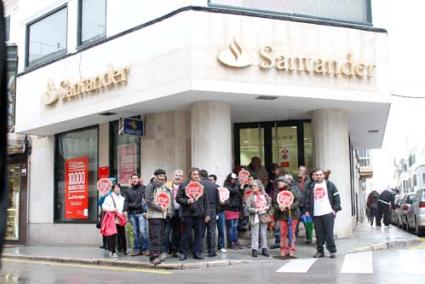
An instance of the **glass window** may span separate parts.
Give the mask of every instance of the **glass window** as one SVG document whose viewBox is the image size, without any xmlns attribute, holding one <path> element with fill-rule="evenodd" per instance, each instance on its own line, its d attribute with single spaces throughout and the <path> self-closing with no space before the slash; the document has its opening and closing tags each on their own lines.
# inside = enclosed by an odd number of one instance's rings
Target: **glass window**
<svg viewBox="0 0 425 284">
<path fill-rule="evenodd" d="M 6 46 L 7 54 L 7 90 L 9 107 L 8 118 L 8 130 L 10 131 L 14 128 L 15 120 L 15 107 L 16 85 L 17 62 L 17 46 Z"/>
<path fill-rule="evenodd" d="M 10 37 L 10 16 L 8 16 L 4 18 L 5 22 L 5 40 L 6 42 L 9 41 Z"/>
<path fill-rule="evenodd" d="M 280 167 L 284 168 L 286 172 L 295 174 L 297 173 L 298 163 L 298 150 L 297 127 L 295 126 L 289 126 L 285 127 L 274 127 L 272 130 L 272 137 L 273 159 L 273 163 L 277 163 Z"/>
<path fill-rule="evenodd" d="M 264 162 L 264 127 L 257 127 L 255 128 L 246 128 L 240 129 L 240 165 L 246 166 L 250 164 L 251 158 L 255 156 L 259 157 Z"/>
<path fill-rule="evenodd" d="M 303 125 L 304 139 L 304 161 L 305 165 L 309 171 L 311 171 L 313 167 L 313 139 L 312 134 L 311 123 L 304 123 Z"/>
<path fill-rule="evenodd" d="M 51 59 L 66 53 L 67 37 L 67 6 L 43 18 L 27 26 L 28 39 L 27 52 L 27 65 L 35 64 L 48 59 Z"/>
<path fill-rule="evenodd" d="M 270 0 L 266 1 L 262 0 L 210 0 L 210 4 L 215 5 L 232 7 L 252 10 L 256 10 L 287 14 L 298 16 L 307 16 L 341 21 L 362 23 L 371 24 L 370 13 L 370 0 L 287 0 L 283 1 L 279 0 Z"/>
<path fill-rule="evenodd" d="M 97 180 L 98 158 L 98 127 L 92 127 L 56 135 L 55 140 L 55 221 L 64 222 L 95 222 L 97 218 L 97 191 L 96 184 Z"/>
<path fill-rule="evenodd" d="M 106 0 L 80 0 L 80 26 L 79 43 L 82 44 L 99 39 L 105 37 L 106 33 Z"/>
<path fill-rule="evenodd" d="M 21 168 L 20 164 L 11 164 L 8 166 L 9 180 L 9 185 L 8 202 L 6 232 L 5 238 L 8 240 L 19 240 L 19 229 L 20 195 L 21 175 L 20 177 L 21 172 Z"/>
<path fill-rule="evenodd" d="M 123 186 L 128 186 L 128 181 L 132 174 L 136 173 L 140 173 L 140 162 L 141 158 L 140 153 L 140 137 L 135 136 L 119 135 L 119 125 L 118 121 L 115 121 L 110 124 L 111 147 L 110 158 L 110 175 L 117 178 L 119 183 Z"/>
</svg>

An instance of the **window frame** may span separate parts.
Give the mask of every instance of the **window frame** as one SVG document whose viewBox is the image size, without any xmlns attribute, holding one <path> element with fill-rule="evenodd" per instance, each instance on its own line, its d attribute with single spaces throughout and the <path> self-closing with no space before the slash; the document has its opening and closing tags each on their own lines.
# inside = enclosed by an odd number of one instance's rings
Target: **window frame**
<svg viewBox="0 0 425 284">
<path fill-rule="evenodd" d="M 104 16 L 105 22 L 105 31 L 104 35 L 100 36 L 96 36 L 87 40 L 83 42 L 82 39 L 82 33 L 83 25 L 82 21 L 83 21 L 82 17 L 83 9 L 83 0 L 78 0 L 78 10 L 77 31 L 77 49 L 84 48 L 106 38 L 107 36 L 107 20 L 108 4 L 107 6 L 108 1 L 107 0 L 103 0 L 105 3 L 105 18 Z"/>
<path fill-rule="evenodd" d="M 61 5 L 54 9 L 27 23 L 26 22 L 25 49 L 25 67 L 30 68 L 50 62 L 57 60 L 59 58 L 66 56 L 68 52 L 68 16 L 69 18 L 68 9 L 68 4 L 66 3 Z M 36 60 L 32 64 L 29 60 L 30 42 L 30 27 L 35 24 L 64 9 L 66 9 L 66 17 L 65 38 L 66 40 L 65 45 L 65 49 L 62 51 L 58 51 L 42 57 Z"/>
<path fill-rule="evenodd" d="M 53 171 L 54 183 L 53 206 L 53 223 L 56 224 L 95 224 L 99 218 L 99 212 L 97 203 L 96 205 L 96 216 L 95 220 L 71 220 L 67 221 L 63 220 L 59 220 L 58 215 L 56 208 L 56 203 L 58 196 L 57 181 L 57 177 L 55 172 L 57 167 L 56 151 L 57 149 L 57 136 L 69 133 L 87 130 L 96 129 L 97 141 L 97 162 L 96 160 L 97 166 L 97 174 L 98 176 L 99 162 L 99 148 L 100 144 L 99 137 L 99 125 L 93 125 L 85 127 L 76 129 L 54 134 L 54 164 Z M 96 200 L 100 199 L 99 198 L 99 193 L 100 192 L 96 191 Z"/>
</svg>

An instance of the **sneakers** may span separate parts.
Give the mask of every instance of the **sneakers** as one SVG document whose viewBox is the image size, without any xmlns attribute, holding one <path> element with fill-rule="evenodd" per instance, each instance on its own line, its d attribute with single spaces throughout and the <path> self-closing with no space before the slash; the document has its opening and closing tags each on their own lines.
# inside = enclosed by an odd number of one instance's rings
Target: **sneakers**
<svg viewBox="0 0 425 284">
<path fill-rule="evenodd" d="M 129 256 L 139 256 L 143 254 L 139 251 L 134 251 L 130 253 Z"/>
<path fill-rule="evenodd" d="M 295 252 L 291 251 L 289 253 L 290 258 L 291 257 L 295 257 Z"/>
<path fill-rule="evenodd" d="M 276 244 L 272 244 L 270 247 L 270 249 L 273 249 L 280 248 L 280 244 L 274 243 Z"/>
<path fill-rule="evenodd" d="M 269 257 L 270 255 L 267 249 L 268 248 L 263 248 L 262 251 L 262 255 L 266 257 Z"/>
<path fill-rule="evenodd" d="M 315 258 L 321 258 L 325 256 L 323 252 L 316 252 L 316 254 L 312 257 Z"/>
<path fill-rule="evenodd" d="M 152 260 L 151 261 L 152 264 L 156 266 L 157 265 L 161 263 L 162 262 L 160 258 L 158 257 L 157 257 Z"/>
<path fill-rule="evenodd" d="M 330 253 L 330 256 L 328 257 L 332 258 L 336 258 L 336 253 Z"/>
<path fill-rule="evenodd" d="M 221 248 L 220 251 L 222 253 L 227 253 L 227 250 L 225 248 Z"/>
<path fill-rule="evenodd" d="M 165 261 L 166 260 L 168 255 L 166 255 L 168 254 L 164 252 L 160 254 L 159 258 L 161 261 Z"/>
<path fill-rule="evenodd" d="M 235 243 L 232 243 L 231 245 L 231 249 L 235 250 L 238 249 Z"/>
<path fill-rule="evenodd" d="M 113 253 L 112 256 L 112 257 L 116 259 L 117 257 L 118 259 L 118 254 L 117 253 Z"/>
</svg>

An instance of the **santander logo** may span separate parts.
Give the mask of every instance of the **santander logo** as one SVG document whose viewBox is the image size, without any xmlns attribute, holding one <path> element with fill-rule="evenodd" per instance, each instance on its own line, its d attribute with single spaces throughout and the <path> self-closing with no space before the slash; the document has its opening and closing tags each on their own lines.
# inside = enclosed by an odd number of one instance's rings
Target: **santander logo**
<svg viewBox="0 0 425 284">
<path fill-rule="evenodd" d="M 218 58 L 219 62 L 229 67 L 238 68 L 242 68 L 250 66 L 252 63 L 252 57 L 242 50 L 241 46 L 240 45 L 235 38 L 234 38 L 230 44 L 228 49 L 225 49 L 220 51 L 217 58 Z"/>
</svg>

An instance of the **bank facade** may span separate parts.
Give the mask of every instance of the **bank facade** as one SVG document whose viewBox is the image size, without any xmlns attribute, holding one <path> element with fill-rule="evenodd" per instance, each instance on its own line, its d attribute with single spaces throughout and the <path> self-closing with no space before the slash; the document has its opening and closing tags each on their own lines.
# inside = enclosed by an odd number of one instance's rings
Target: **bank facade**
<svg viewBox="0 0 425 284">
<path fill-rule="evenodd" d="M 276 162 L 288 172 L 294 172 L 299 165 L 332 169 L 331 180 L 339 187 L 343 209 L 337 216 L 335 229 L 337 237 L 349 237 L 358 219 L 359 178 L 354 150 L 381 147 L 390 105 L 387 89 L 386 74 L 387 33 L 383 30 L 372 27 L 368 17 L 370 5 L 364 5 L 364 23 L 336 19 L 332 21 L 317 17 L 288 15 L 287 13 L 234 6 L 235 1 L 172 1 L 146 6 L 136 0 L 120 5 L 114 1 L 47 1 L 20 9 L 19 48 L 16 109 L 16 132 L 33 136 L 28 175 L 28 243 L 97 245 L 100 236 L 94 225 L 97 217 L 97 196 L 96 181 L 105 171 L 125 184 L 131 171 L 139 171 L 146 183 L 156 168 L 161 167 L 170 173 L 179 167 L 186 172 L 193 165 L 217 174 L 221 183 L 236 165 L 247 165 L 253 156 L 259 156 L 267 167 Z M 144 121 L 144 137 L 120 135 L 119 118 L 133 118 Z M 87 192 L 72 198 L 83 199 L 83 208 L 73 208 L 68 193 L 70 188 Z"/>
</svg>

